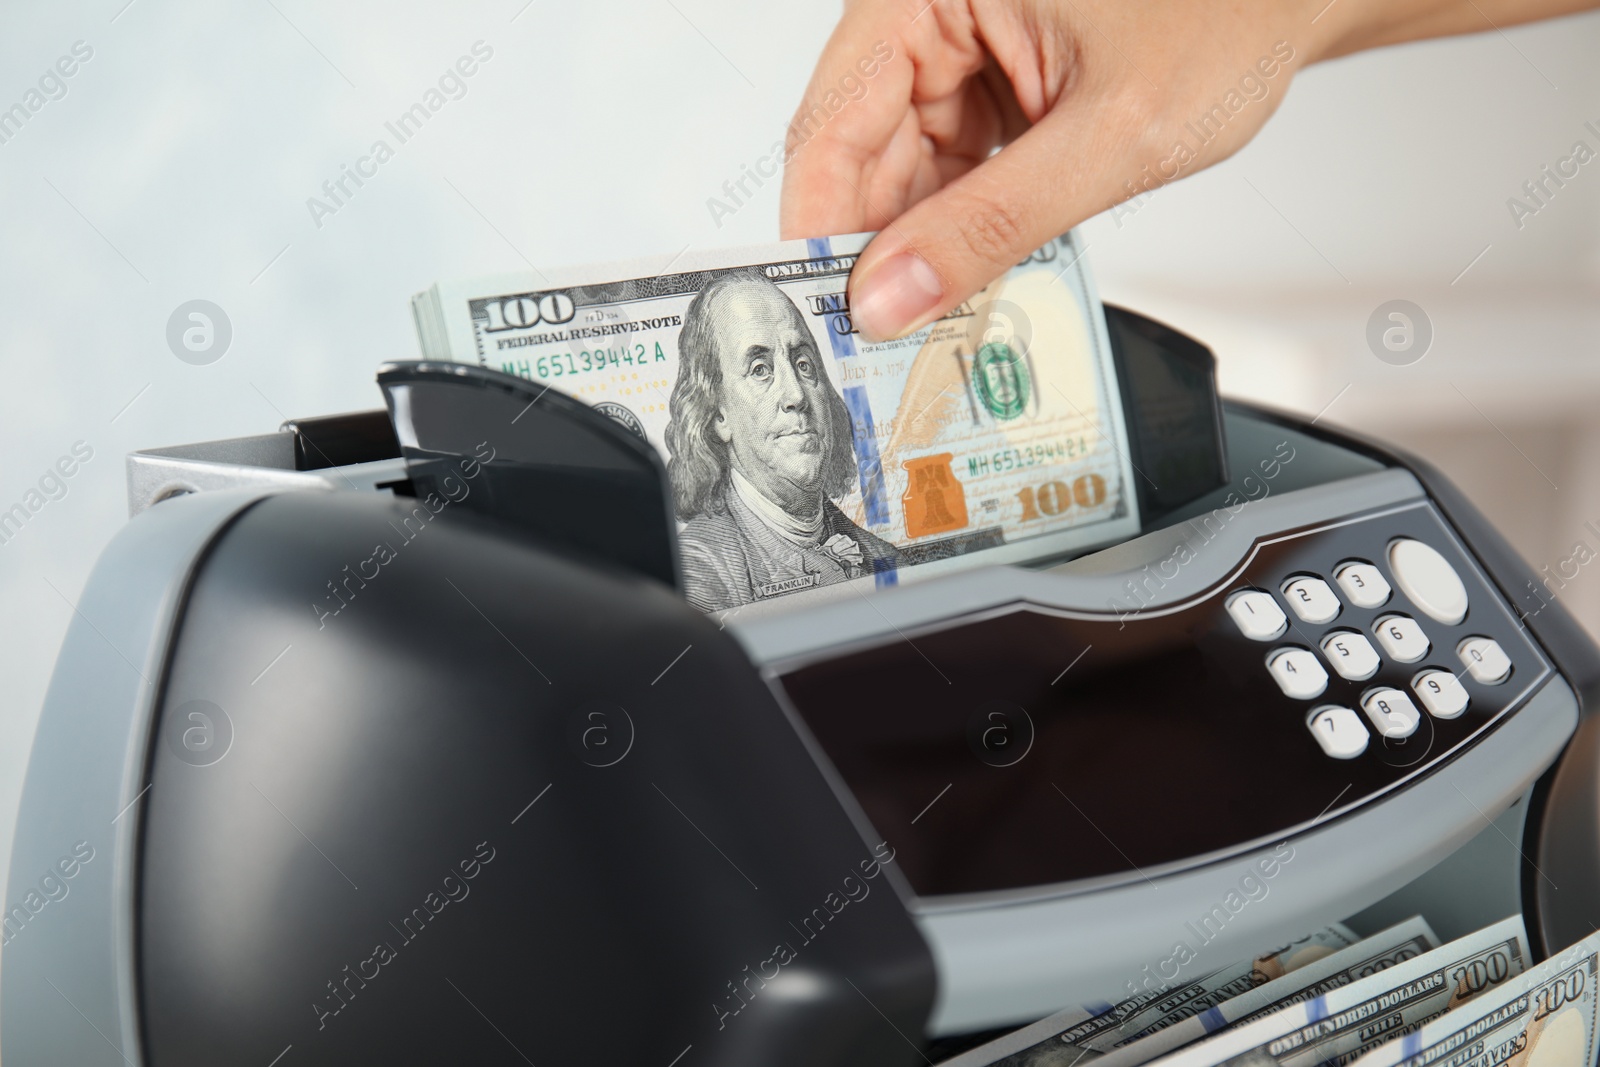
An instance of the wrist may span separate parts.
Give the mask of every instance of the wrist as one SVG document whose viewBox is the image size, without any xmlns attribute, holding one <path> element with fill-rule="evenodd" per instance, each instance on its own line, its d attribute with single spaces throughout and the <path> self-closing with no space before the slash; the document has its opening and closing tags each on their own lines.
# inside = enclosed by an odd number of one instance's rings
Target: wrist
<svg viewBox="0 0 1600 1067">
<path fill-rule="evenodd" d="M 1304 4 L 1305 18 L 1310 22 L 1306 46 L 1303 51 L 1305 66 L 1375 47 L 1408 17 L 1408 9 L 1420 6 L 1413 0 L 1391 0 L 1387 4 L 1370 0 L 1310 0 Z"/>
<path fill-rule="evenodd" d="M 1306 58 L 1307 64 L 1369 49 L 1425 39 L 1488 31 L 1544 18 L 1574 13 L 1597 5 L 1597 0 L 1332 0 L 1309 0 L 1306 18 L 1315 20 Z"/>
</svg>

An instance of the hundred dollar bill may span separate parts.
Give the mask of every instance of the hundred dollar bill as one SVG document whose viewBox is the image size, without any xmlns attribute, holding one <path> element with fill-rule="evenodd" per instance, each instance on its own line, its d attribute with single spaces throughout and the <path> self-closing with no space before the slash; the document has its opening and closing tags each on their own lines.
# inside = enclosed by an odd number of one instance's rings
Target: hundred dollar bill
<svg viewBox="0 0 1600 1067">
<path fill-rule="evenodd" d="M 890 585 L 964 564 L 972 552 L 993 563 L 1064 554 L 1126 538 L 1138 531 L 1137 502 L 1119 391 L 1103 314 L 1073 234 L 1054 240 L 936 323 L 903 339 L 869 344 L 854 330 L 846 295 L 847 276 L 870 235 L 862 234 L 733 250 L 682 253 L 670 260 L 439 284 L 412 299 L 421 349 L 427 359 L 471 362 L 534 380 L 589 403 L 659 449 L 672 481 L 685 593 L 699 608 L 716 611 L 851 582 Z"/>
<path fill-rule="evenodd" d="M 1586 1067 L 1597 1062 L 1597 1007 L 1600 1003 L 1600 936 L 1600 931 L 1439 1019 L 1371 1051 L 1356 1062 L 1355 1067 L 1420 1067 L 1437 1064 L 1452 1067 Z"/>
<path fill-rule="evenodd" d="M 1207 1039 L 1150 1062 L 1153 1067 L 1305 1067 L 1348 1064 L 1394 1038 L 1417 1029 L 1463 1003 L 1522 974 L 1528 966 L 1529 952 L 1522 917 L 1514 916 L 1365 979 L 1223 1031 Z"/>
<path fill-rule="evenodd" d="M 1177 1006 L 1165 1016 L 1118 1042 L 1120 1046 L 1097 1061 L 1098 1067 L 1136 1067 L 1227 1028 L 1353 984 L 1439 947 L 1440 941 L 1422 917 L 1413 917 L 1337 952 L 1218 1003 L 1205 999 Z"/>
<path fill-rule="evenodd" d="M 1242 961 L 1159 992 L 1143 992 L 1118 1002 L 1069 1008 L 940 1063 L 940 1067 L 1059 1067 L 1100 1062 L 1126 1036 L 1161 1026 L 1164 1020 L 1176 1021 L 1186 1009 L 1203 1010 L 1316 963 L 1358 944 L 1357 936 L 1342 924 L 1334 924 L 1250 960 Z"/>
</svg>

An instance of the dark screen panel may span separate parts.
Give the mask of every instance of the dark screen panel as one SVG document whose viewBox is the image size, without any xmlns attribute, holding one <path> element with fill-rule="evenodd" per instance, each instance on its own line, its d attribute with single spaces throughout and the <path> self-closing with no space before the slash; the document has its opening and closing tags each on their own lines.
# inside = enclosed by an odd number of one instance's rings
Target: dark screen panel
<svg viewBox="0 0 1600 1067">
<path fill-rule="evenodd" d="M 894 844 L 913 887 L 923 896 L 978 893 L 1125 875 L 1265 841 L 1329 812 L 1334 815 L 1443 761 L 1520 699 L 1548 671 L 1542 656 L 1463 557 L 1432 508 L 1419 508 L 1263 545 L 1243 575 L 1182 610 L 1125 617 L 1070 618 L 1022 605 L 998 616 L 964 621 L 781 673 L 781 684 L 881 835 Z M 1227 594 L 1246 587 L 1273 591 L 1291 574 L 1330 576 L 1335 565 L 1352 557 L 1378 562 L 1391 536 L 1423 538 L 1453 558 L 1472 598 L 1468 617 L 1454 628 L 1432 621 L 1396 592 L 1382 609 L 1344 607 L 1338 619 L 1318 627 L 1296 621 L 1278 641 L 1258 642 L 1242 637 L 1223 607 Z M 1366 752 L 1351 761 L 1325 755 L 1305 725 L 1310 709 L 1329 702 L 1360 711 L 1362 694 L 1377 685 L 1406 689 L 1416 673 L 1431 666 L 1460 671 L 1455 645 L 1470 633 L 1496 637 L 1517 665 L 1509 683 L 1488 687 L 1462 676 L 1472 704 L 1460 719 L 1427 717 L 1412 738 L 1387 742 L 1374 733 Z M 1377 617 L 1396 610 L 1415 616 L 1432 642 L 1432 651 L 1418 664 L 1385 660 L 1376 677 L 1355 683 L 1332 675 L 1326 693 L 1308 702 L 1284 697 L 1265 667 L 1269 652 L 1286 646 L 1314 649 L 1330 629 L 1370 630 Z"/>
</svg>

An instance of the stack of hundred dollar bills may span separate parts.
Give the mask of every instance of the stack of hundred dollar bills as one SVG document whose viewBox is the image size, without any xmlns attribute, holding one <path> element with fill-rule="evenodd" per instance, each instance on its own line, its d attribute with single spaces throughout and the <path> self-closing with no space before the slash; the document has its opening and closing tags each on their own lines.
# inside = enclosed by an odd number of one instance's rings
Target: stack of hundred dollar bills
<svg viewBox="0 0 1600 1067">
<path fill-rule="evenodd" d="M 871 235 L 859 234 L 728 250 L 686 250 L 675 256 L 607 266 L 542 270 L 436 285 L 412 298 L 413 314 L 424 359 L 470 363 L 522 377 L 585 402 L 657 448 L 672 483 L 685 596 L 698 607 L 715 612 L 851 583 L 888 586 L 966 565 L 966 555 L 997 563 L 1067 555 L 1124 540 L 1139 530 L 1138 498 L 1105 318 L 1073 234 L 1047 244 L 933 325 L 885 343 L 870 343 L 855 330 L 846 296 L 849 273 Z"/>
<path fill-rule="evenodd" d="M 1413 918 L 1358 941 L 1344 926 L 1335 926 L 1254 959 L 1140 997 L 1061 1012 L 943 1061 L 938 1067 L 1127 1067 L 1135 1064 L 1164 1067 L 1344 1067 L 1591 1067 L 1596 1061 L 1597 961 L 1600 956 L 1600 932 L 1534 966 L 1522 919 L 1515 916 L 1443 945 L 1423 918 Z"/>
</svg>

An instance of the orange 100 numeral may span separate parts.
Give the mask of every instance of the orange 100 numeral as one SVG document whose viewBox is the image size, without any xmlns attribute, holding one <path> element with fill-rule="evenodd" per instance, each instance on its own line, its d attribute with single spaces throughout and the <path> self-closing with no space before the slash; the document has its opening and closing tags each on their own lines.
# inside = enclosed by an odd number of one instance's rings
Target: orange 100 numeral
<svg viewBox="0 0 1600 1067">
<path fill-rule="evenodd" d="M 1027 487 L 1016 493 L 1023 510 L 1022 521 L 1038 519 L 1041 515 L 1054 517 L 1064 512 L 1075 502 L 1080 507 L 1093 507 L 1103 503 L 1106 497 L 1106 485 L 1103 477 L 1097 474 L 1085 474 L 1075 479 L 1070 486 L 1059 480 L 1053 480 L 1036 487 Z"/>
</svg>

